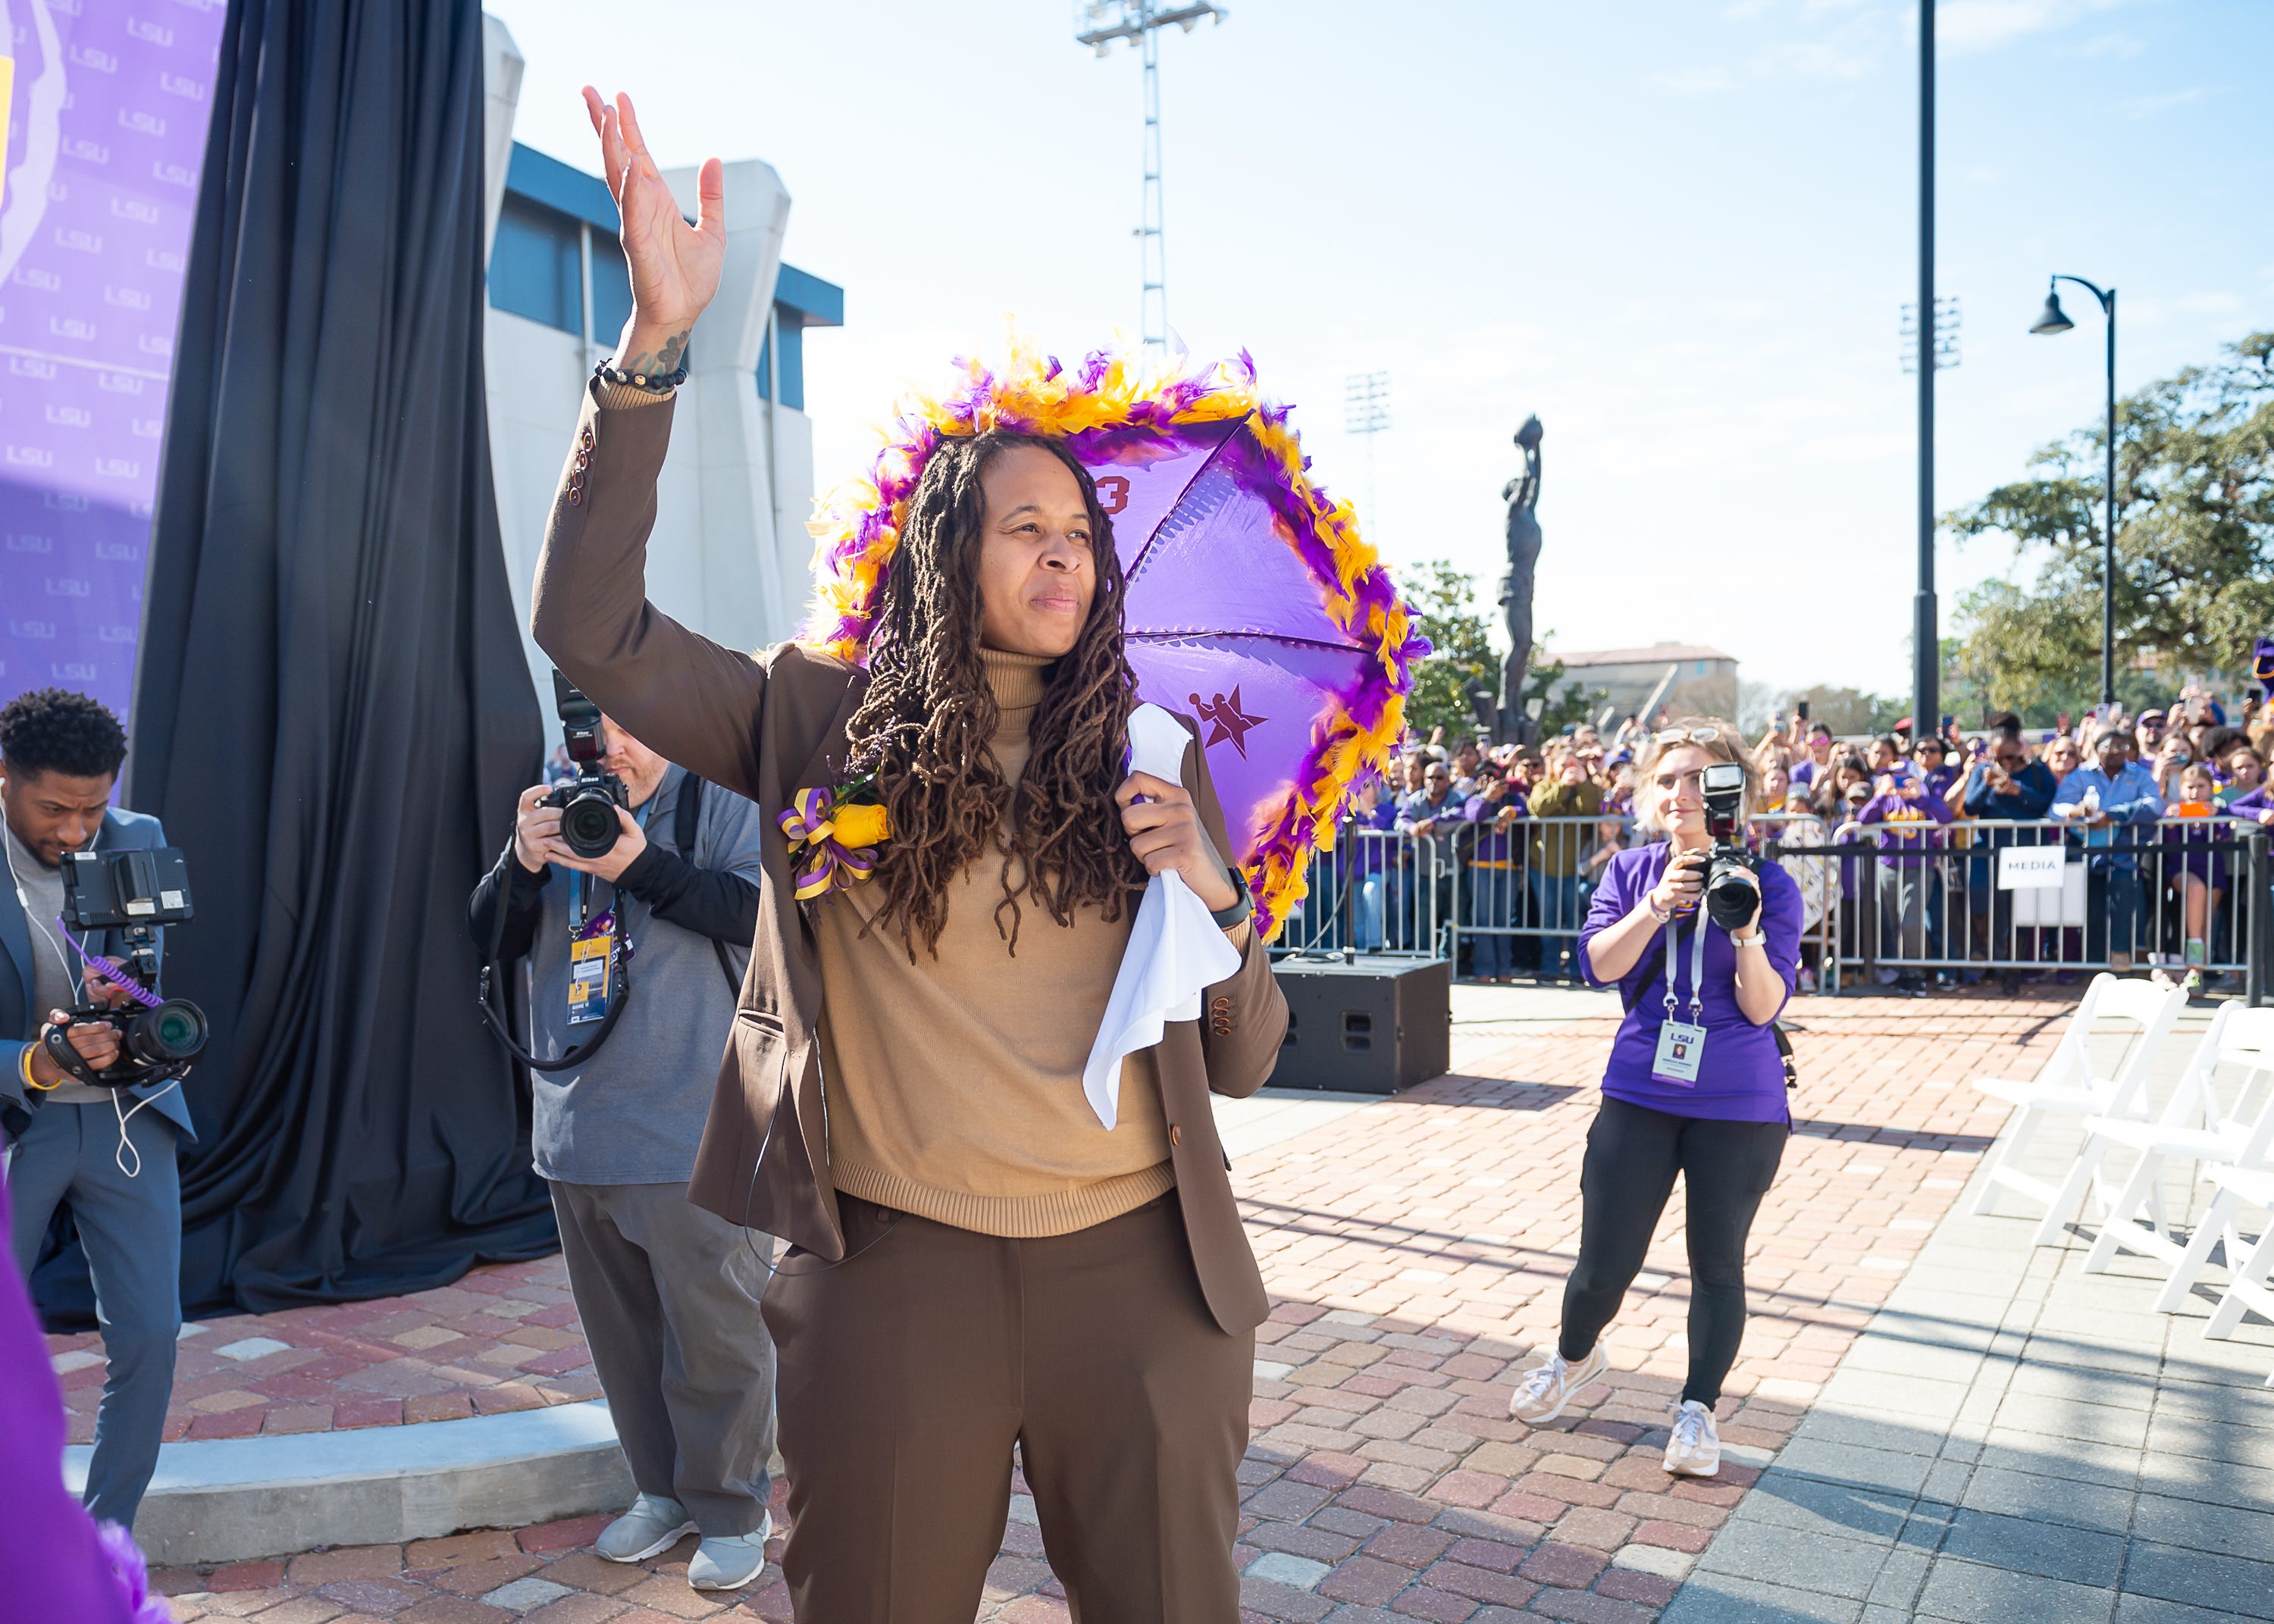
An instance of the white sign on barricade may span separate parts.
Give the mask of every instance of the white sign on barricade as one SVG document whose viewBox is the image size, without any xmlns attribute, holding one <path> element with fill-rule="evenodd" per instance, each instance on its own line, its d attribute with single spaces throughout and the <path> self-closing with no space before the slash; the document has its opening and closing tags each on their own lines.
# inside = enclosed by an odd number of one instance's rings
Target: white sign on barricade
<svg viewBox="0 0 2274 1624">
<path fill-rule="evenodd" d="M 2087 870 L 2083 861 L 2056 862 L 2052 881 L 2031 881 L 2027 888 L 2013 891 L 2011 921 L 2015 929 L 2076 928 L 2085 924 L 2088 901 Z M 2034 848 L 2002 848 L 2001 856 L 2030 853 Z M 2047 846 L 2033 850 L 2060 853 L 2062 847 Z M 2002 860 L 2000 884 L 2005 885 Z"/>
<path fill-rule="evenodd" d="M 2061 845 L 2008 846 L 1999 850 L 1997 886 L 2005 891 L 2053 889 L 2062 886 L 2066 852 Z"/>
</svg>

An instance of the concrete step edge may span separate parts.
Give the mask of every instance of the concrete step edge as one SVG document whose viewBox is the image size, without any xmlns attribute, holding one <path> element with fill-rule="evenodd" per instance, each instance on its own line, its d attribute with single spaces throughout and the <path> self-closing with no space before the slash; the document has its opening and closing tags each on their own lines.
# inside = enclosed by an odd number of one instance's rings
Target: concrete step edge
<svg viewBox="0 0 2274 1624">
<path fill-rule="evenodd" d="M 480 1527 L 521 1527 L 627 1505 L 635 1492 L 604 1401 L 595 1400 L 536 1410 L 388 1427 L 231 1440 L 188 1440 L 165 1445 L 132 1531 L 154 1566 L 223 1563 L 303 1553 L 317 1546 L 403 1543 Z M 75 1489 L 84 1484 L 90 1448 L 76 1445 L 66 1451 L 65 1477 Z"/>
</svg>

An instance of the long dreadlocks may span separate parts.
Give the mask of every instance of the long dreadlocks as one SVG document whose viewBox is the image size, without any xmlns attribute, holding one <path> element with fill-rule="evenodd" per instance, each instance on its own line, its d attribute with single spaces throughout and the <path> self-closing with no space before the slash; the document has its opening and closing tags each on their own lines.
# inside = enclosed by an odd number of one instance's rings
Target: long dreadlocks
<svg viewBox="0 0 2274 1624">
<path fill-rule="evenodd" d="M 1136 684 L 1125 656 L 1122 621 L 1124 578 L 1091 476 L 1059 445 L 1047 439 L 991 430 L 975 437 L 944 439 L 929 460 L 907 509 L 870 642 L 870 687 L 847 727 L 851 771 L 875 774 L 892 830 L 875 876 L 884 893 L 877 923 L 898 928 L 913 962 L 916 936 L 936 955 L 953 880 L 991 846 L 1003 856 L 1004 895 L 997 908 L 997 923 L 1014 951 L 1023 894 L 1065 926 L 1077 907 L 1097 906 L 1112 921 L 1147 876 L 1130 851 L 1113 804 Z M 1088 618 L 1072 650 L 1052 666 L 1030 730 L 1031 756 L 1013 796 L 989 749 L 1000 714 L 980 660 L 982 605 L 978 568 L 986 508 L 980 478 L 993 458 L 1015 447 L 1035 447 L 1059 459 L 1078 478 L 1088 514 L 1096 586 Z"/>
</svg>

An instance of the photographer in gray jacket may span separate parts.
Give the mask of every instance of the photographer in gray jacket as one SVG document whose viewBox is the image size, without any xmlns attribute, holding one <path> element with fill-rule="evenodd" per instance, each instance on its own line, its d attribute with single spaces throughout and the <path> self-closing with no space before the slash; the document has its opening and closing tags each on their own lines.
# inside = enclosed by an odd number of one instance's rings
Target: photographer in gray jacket
<svg viewBox="0 0 2274 1624">
<path fill-rule="evenodd" d="M 758 1308 L 769 1267 L 743 1229 L 689 1203 L 686 1193 L 756 925 L 762 822 L 757 807 L 670 763 L 603 717 L 604 769 L 621 784 L 614 842 L 598 855 L 578 855 L 562 830 L 561 798 L 538 785 L 521 795 L 513 841 L 470 899 L 469 925 L 499 976 L 514 974 L 533 1079 L 535 1169 L 549 1181 L 572 1291 L 639 1499 L 599 1537 L 599 1555 L 628 1563 L 658 1553 L 693 1529 L 702 1537 L 687 1576 L 696 1589 L 735 1590 L 759 1576 L 767 1535 L 775 1354 Z"/>
</svg>

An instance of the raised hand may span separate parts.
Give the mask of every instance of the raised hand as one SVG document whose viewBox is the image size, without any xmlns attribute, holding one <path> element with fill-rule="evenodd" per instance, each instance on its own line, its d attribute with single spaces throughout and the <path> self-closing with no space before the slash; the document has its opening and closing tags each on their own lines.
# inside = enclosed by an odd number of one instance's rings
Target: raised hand
<svg viewBox="0 0 2274 1624">
<path fill-rule="evenodd" d="M 620 92 L 612 104 L 588 85 L 582 93 L 601 147 L 606 180 L 621 219 L 621 238 L 629 271 L 634 304 L 615 356 L 618 369 L 631 373 L 671 373 L 683 361 L 693 324 L 718 291 L 727 245 L 723 214 L 723 166 L 716 157 L 704 161 L 698 176 L 698 220 L 689 227 L 647 148 L 629 96 Z"/>
</svg>

